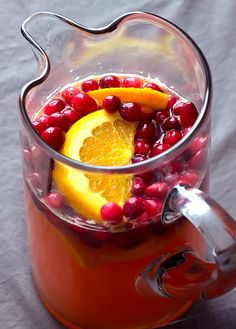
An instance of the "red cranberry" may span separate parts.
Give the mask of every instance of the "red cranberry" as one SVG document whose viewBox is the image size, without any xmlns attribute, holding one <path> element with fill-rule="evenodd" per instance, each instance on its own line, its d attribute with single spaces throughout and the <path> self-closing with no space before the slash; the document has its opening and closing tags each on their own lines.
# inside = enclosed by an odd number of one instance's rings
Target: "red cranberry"
<svg viewBox="0 0 236 329">
<path fill-rule="evenodd" d="M 62 130 L 66 132 L 69 128 L 70 127 L 70 123 L 67 117 L 64 113 L 60 113 L 56 112 L 57 113 L 53 113 L 49 118 L 49 126 L 52 127 L 58 127 L 62 129 Z"/>
<path fill-rule="evenodd" d="M 193 127 L 188 127 L 184 128 L 184 129 L 182 133 L 182 135 L 183 137 L 189 133 L 192 128 Z"/>
<path fill-rule="evenodd" d="M 163 141 L 166 144 L 172 145 L 171 146 L 175 144 L 182 139 L 182 135 L 180 131 L 172 129 L 173 130 L 168 131 L 165 135 Z"/>
<path fill-rule="evenodd" d="M 132 197 L 127 200 L 124 204 L 123 208 L 123 212 L 124 216 L 128 219 L 133 219 L 139 216 L 144 212 L 145 208 L 145 206 L 143 198 L 136 196 L 137 197 Z"/>
<path fill-rule="evenodd" d="M 151 151 L 150 156 L 151 157 L 158 155 L 162 153 L 170 148 L 170 145 L 168 144 L 159 144 L 155 145 Z"/>
<path fill-rule="evenodd" d="M 142 85 L 142 80 L 140 78 L 136 77 L 127 77 L 123 79 L 122 83 L 123 87 L 129 88 L 128 87 L 140 88 Z"/>
<path fill-rule="evenodd" d="M 116 76 L 111 75 L 107 75 L 107 76 L 102 77 L 99 82 L 100 87 L 103 88 L 113 88 L 120 87 L 120 82 L 118 77 Z"/>
<path fill-rule="evenodd" d="M 113 113 L 119 110 L 121 106 L 121 102 L 119 97 L 110 95 L 112 96 L 109 96 L 105 97 L 103 101 L 102 106 L 108 113 Z"/>
<path fill-rule="evenodd" d="M 147 159 L 149 157 L 139 154 L 135 154 L 132 159 L 131 158 L 132 163 L 136 163 L 141 162 Z"/>
<path fill-rule="evenodd" d="M 169 117 L 165 119 L 163 123 L 163 127 L 165 130 L 178 129 L 180 128 L 180 123 L 177 117 L 172 117 L 174 116 L 170 117 Z"/>
<path fill-rule="evenodd" d="M 175 105 L 178 99 L 176 96 L 172 95 L 171 94 L 168 98 L 167 109 L 171 109 L 174 105 L 174 103 Z M 172 112 L 176 115 L 180 115 L 178 114 L 174 112 Z"/>
<path fill-rule="evenodd" d="M 136 130 L 136 133 L 135 138 L 138 139 L 143 139 L 149 141 L 150 141 L 155 138 L 156 134 L 156 127 L 154 123 L 150 122 L 143 122 L 139 124 Z"/>
<path fill-rule="evenodd" d="M 162 182 L 157 182 L 151 185 L 146 188 L 145 193 L 148 197 L 154 197 L 160 199 L 164 199 L 166 196 L 168 192 L 168 187 L 166 183 Z"/>
<path fill-rule="evenodd" d="M 112 225 L 117 225 L 121 223 L 123 217 L 122 208 L 116 203 L 112 202 L 108 202 L 102 206 L 100 212 L 101 212 L 101 216 L 105 224 Z"/>
<path fill-rule="evenodd" d="M 44 200 L 46 204 L 50 207 L 54 208 L 58 208 L 64 206 L 65 202 L 65 198 L 64 197 L 60 192 L 54 191 L 53 192 L 49 192 L 45 197 Z"/>
<path fill-rule="evenodd" d="M 40 115 L 40 117 L 36 119 L 38 120 L 32 122 L 32 124 L 34 128 L 39 134 L 48 127 L 49 127 L 49 117 L 47 116 L 42 115 L 41 117 Z"/>
<path fill-rule="evenodd" d="M 59 149 L 63 143 L 65 139 L 65 134 L 62 129 L 61 129 L 57 127 L 49 127 L 42 132 L 41 136 L 45 142 L 53 148 L 55 149 Z"/>
<path fill-rule="evenodd" d="M 168 111 L 160 110 L 162 111 L 158 111 L 154 114 L 154 118 L 155 122 L 159 123 L 157 124 L 161 124 L 163 123 L 165 119 L 169 117 L 169 113 Z"/>
<path fill-rule="evenodd" d="M 135 177 L 133 180 L 132 184 L 132 188 L 131 190 L 132 194 L 136 196 L 139 195 L 143 194 L 146 188 L 146 185 L 141 177 Z"/>
<path fill-rule="evenodd" d="M 188 127 L 193 125 L 196 120 L 198 116 L 198 112 L 196 107 L 195 106 L 192 102 L 181 102 L 179 103 L 180 111 L 180 122 L 183 127 Z"/>
<path fill-rule="evenodd" d="M 142 110 L 140 120 L 138 120 L 142 122 L 145 121 L 150 121 L 152 120 L 155 113 L 154 111 L 147 108 L 146 110 L 145 107 L 142 106 Z"/>
<path fill-rule="evenodd" d="M 181 156 L 178 157 L 171 161 L 170 166 L 171 164 L 172 172 L 176 172 L 178 173 L 182 172 L 182 171 L 184 167 L 186 162 L 185 161 L 183 157 Z"/>
<path fill-rule="evenodd" d="M 136 154 L 147 155 L 148 155 L 149 151 L 150 151 L 150 147 L 148 143 L 147 143 L 143 140 L 137 140 L 134 145 L 134 151 Z"/>
<path fill-rule="evenodd" d="M 56 98 L 52 100 L 44 107 L 44 112 L 46 115 L 50 115 L 54 113 L 59 112 L 65 108 L 65 104 L 63 100 L 59 98 Z"/>
<path fill-rule="evenodd" d="M 148 212 L 144 212 L 143 214 L 136 219 L 136 223 L 141 226 L 142 225 L 149 223 L 151 219 L 150 216 L 146 213 Z"/>
<path fill-rule="evenodd" d="M 71 105 L 72 99 L 80 92 L 78 88 L 73 87 L 69 87 L 62 92 L 62 97 L 64 98 L 68 105 Z"/>
<path fill-rule="evenodd" d="M 146 88 L 150 88 L 157 91 L 162 92 L 164 91 L 155 83 L 151 82 L 148 82 L 144 84 L 143 87 Z"/>
<path fill-rule="evenodd" d="M 195 171 L 191 170 L 193 171 L 189 171 L 183 174 L 180 179 L 178 183 L 186 184 L 191 186 L 193 187 L 197 184 L 199 180 L 198 175 Z"/>
<path fill-rule="evenodd" d="M 196 138 L 195 138 L 190 147 L 189 150 L 190 151 L 192 155 L 196 154 L 197 152 L 205 148 L 208 142 L 208 136 L 200 136 Z"/>
<path fill-rule="evenodd" d="M 172 173 L 167 173 L 164 178 L 165 183 L 169 186 L 171 187 L 177 184 L 179 180 L 180 177 L 178 173 L 176 172 Z"/>
<path fill-rule="evenodd" d="M 63 113 L 70 123 L 71 125 L 80 119 L 80 117 L 77 112 L 75 112 L 72 108 L 68 107 L 67 107 L 60 113 Z"/>
<path fill-rule="evenodd" d="M 207 161 L 207 151 L 203 149 L 203 150 L 198 151 L 189 161 L 188 164 L 190 169 L 201 170 L 202 170 Z"/>
<path fill-rule="evenodd" d="M 79 115 L 84 116 L 88 114 L 97 110 L 98 108 L 97 104 L 94 98 L 85 93 L 81 93 L 80 91 L 72 100 L 72 106 L 75 111 L 78 112 Z"/>
<path fill-rule="evenodd" d="M 91 91 L 96 90 L 100 87 L 99 86 L 98 82 L 94 79 L 90 79 L 85 81 L 81 84 L 81 88 L 83 92 L 87 92 Z"/>
<path fill-rule="evenodd" d="M 122 105 L 120 109 L 120 114 L 124 120 L 129 121 L 127 122 L 132 122 L 139 121 L 141 116 L 141 107 L 138 103 L 134 102 L 127 102 Z"/>
<path fill-rule="evenodd" d="M 160 216 L 162 210 L 162 206 L 163 206 L 162 202 L 159 200 L 152 199 L 152 200 L 147 199 L 146 198 L 145 203 L 146 212 L 150 219 L 155 219 Z"/>
</svg>

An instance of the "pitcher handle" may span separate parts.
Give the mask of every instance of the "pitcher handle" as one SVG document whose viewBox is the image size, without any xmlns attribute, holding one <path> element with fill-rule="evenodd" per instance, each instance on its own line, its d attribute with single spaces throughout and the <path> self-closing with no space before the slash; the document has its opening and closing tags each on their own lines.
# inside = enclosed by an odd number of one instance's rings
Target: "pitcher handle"
<svg viewBox="0 0 236 329">
<path fill-rule="evenodd" d="M 214 262 L 210 263 L 200 258 L 190 245 L 183 246 L 167 255 L 164 255 L 149 265 L 139 276 L 136 281 L 136 287 L 140 293 L 158 294 L 170 298 L 177 298 L 193 300 L 201 298 L 206 299 L 214 298 L 224 294 L 236 286 L 236 222 L 216 201 L 200 190 L 182 184 L 174 187 L 170 192 L 165 203 L 162 218 L 163 225 L 170 225 L 174 221 L 181 216 L 185 216 L 200 232 L 210 247 Z"/>
</svg>

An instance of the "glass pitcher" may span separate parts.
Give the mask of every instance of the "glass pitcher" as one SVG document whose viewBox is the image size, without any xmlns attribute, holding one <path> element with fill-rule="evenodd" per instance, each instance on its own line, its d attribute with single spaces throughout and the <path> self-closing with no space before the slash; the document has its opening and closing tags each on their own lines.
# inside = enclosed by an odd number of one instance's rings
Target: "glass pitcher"
<svg viewBox="0 0 236 329">
<path fill-rule="evenodd" d="M 208 299 L 224 294 L 236 285 L 236 258 L 235 251 L 236 223 L 224 209 L 208 196 L 208 175 L 210 134 L 211 78 L 207 62 L 199 48 L 187 34 L 169 21 L 149 13 L 135 12 L 124 14 L 105 27 L 96 29 L 88 28 L 56 14 L 42 12 L 30 16 L 22 25 L 22 33 L 32 46 L 38 65 L 39 76 L 23 88 L 20 97 L 20 132 L 22 152 L 26 210 L 34 283 L 40 299 L 53 316 L 67 327 L 73 329 L 115 329 L 156 328 L 171 322 L 188 310 L 194 302 L 201 298 Z M 31 121 L 42 106 L 65 85 L 92 75 L 100 75 L 108 73 L 140 75 L 158 79 L 195 104 L 199 112 L 198 118 L 190 132 L 172 148 L 159 155 L 142 162 L 119 167 L 94 166 L 71 159 L 54 150 L 43 141 L 33 128 Z M 152 173 L 168 182 L 169 192 L 163 203 L 162 213 L 155 220 L 138 225 L 128 225 L 119 230 L 97 225 L 92 218 L 84 219 L 82 204 L 77 212 L 66 203 L 55 208 L 45 203 L 45 195 L 55 188 L 52 178 L 52 172 L 56 161 L 80 174 L 101 177 L 106 180 L 127 175 L 139 175 L 148 178 Z M 177 167 L 180 174 L 175 173 Z"/>
</svg>

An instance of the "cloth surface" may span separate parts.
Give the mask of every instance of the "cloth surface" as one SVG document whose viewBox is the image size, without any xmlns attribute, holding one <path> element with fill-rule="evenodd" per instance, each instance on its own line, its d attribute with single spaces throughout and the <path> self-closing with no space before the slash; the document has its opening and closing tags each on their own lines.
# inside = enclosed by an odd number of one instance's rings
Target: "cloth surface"
<svg viewBox="0 0 236 329">
<path fill-rule="evenodd" d="M 198 44 L 203 51 L 209 63 L 213 78 L 214 93 L 213 97 L 212 128 L 211 183 L 210 187 L 211 195 L 226 208 L 231 215 L 236 218 L 235 186 L 236 178 L 236 126 L 235 97 L 236 75 L 236 22 L 235 18 L 236 6 L 236 1 L 208 0 L 201 1 L 185 0 L 158 0 L 154 1 L 142 0 L 131 1 L 121 0 L 72 0 L 64 1 L 60 0 L 22 1 L 13 0 L 9 1 L 0 0 L 0 109 L 0 164 L 1 168 L 0 183 L 1 216 L 0 229 L 0 328 L 9 329 L 60 329 L 64 328 L 53 319 L 41 304 L 32 285 L 29 254 L 27 239 L 27 230 L 25 221 L 18 133 L 17 102 L 21 87 L 36 75 L 35 60 L 29 46 L 20 33 L 20 27 L 23 21 L 31 14 L 38 11 L 50 11 L 61 14 L 88 26 L 102 26 L 127 11 L 138 10 L 148 11 L 157 14 L 174 22 L 187 32 Z M 228 294 L 215 300 L 195 304 L 185 317 L 167 328 L 178 329 L 182 328 L 195 329 L 224 329 L 235 328 L 236 318 L 236 289 Z"/>
</svg>

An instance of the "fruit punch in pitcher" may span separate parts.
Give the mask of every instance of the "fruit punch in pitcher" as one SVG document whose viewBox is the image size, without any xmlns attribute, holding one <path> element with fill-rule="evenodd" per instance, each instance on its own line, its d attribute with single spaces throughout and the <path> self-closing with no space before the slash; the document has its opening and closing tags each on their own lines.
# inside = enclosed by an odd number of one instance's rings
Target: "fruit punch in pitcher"
<svg viewBox="0 0 236 329">
<path fill-rule="evenodd" d="M 222 274 L 214 262 L 210 264 L 204 260 L 208 252 L 206 240 L 215 251 L 214 255 L 217 260 L 217 249 L 222 258 L 222 249 L 217 248 L 218 239 L 211 236 L 215 228 L 222 238 L 230 241 L 229 235 L 234 233 L 234 224 L 226 213 L 201 191 L 208 192 L 209 115 L 204 114 L 204 102 L 210 102 L 210 95 L 205 92 L 204 67 L 195 53 L 191 54 L 186 45 L 186 61 L 193 58 L 187 72 L 176 67 L 176 59 L 172 62 L 173 49 L 178 52 L 178 44 L 172 40 L 170 45 L 174 47 L 168 54 L 168 46 L 163 42 L 163 51 L 159 45 L 158 52 L 169 65 L 164 68 L 159 62 L 159 67 L 142 74 L 135 73 L 134 64 L 129 60 L 129 68 L 123 69 L 123 61 L 113 51 L 119 43 L 109 40 L 110 63 L 118 69 L 101 71 L 92 69 L 95 62 L 94 56 L 100 56 L 99 63 L 107 56 L 104 50 L 103 29 L 92 32 L 68 20 L 71 30 L 65 30 L 58 40 L 70 40 L 65 48 L 56 43 L 58 51 L 50 67 L 47 56 L 38 47 L 45 62 L 44 70 L 39 79 L 26 86 L 21 99 L 21 113 L 23 125 L 21 131 L 25 198 L 34 283 L 39 296 L 46 308 L 65 326 L 72 329 L 142 329 L 159 327 L 181 316 L 199 298 L 212 298 L 233 288 L 233 274 Z M 147 46 L 143 39 L 128 39 L 127 34 L 122 35 L 121 19 L 134 31 L 133 26 L 142 23 L 153 27 L 157 17 L 147 14 L 136 13 L 125 15 L 104 29 L 125 41 L 126 46 L 138 50 L 137 45 Z M 47 28 L 48 20 L 61 19 L 59 15 L 41 13 L 30 19 L 42 19 L 43 27 Z M 84 73 L 70 79 L 67 75 L 61 80 L 61 67 L 67 72 L 73 73 L 73 60 Z M 167 79 L 163 80 L 163 71 L 167 73 L 167 68 L 171 71 L 165 76 L 175 76 L 176 82 L 173 86 Z M 77 45 L 82 48 L 83 43 L 89 48 L 87 53 L 80 49 L 80 56 L 73 52 Z M 189 92 L 192 82 L 195 88 L 199 82 L 199 92 Z M 212 221 L 211 207 L 216 208 L 217 218 Z M 54 24 L 47 32 L 49 40 L 53 35 Z M 186 80 L 191 75 L 190 80 L 179 88 L 177 82 Z M 218 219 L 218 214 L 225 215 L 223 221 Z M 84 29 L 78 41 L 79 28 Z M 90 52 L 94 42 L 97 48 Z M 181 56 L 180 65 L 186 65 Z M 148 66 L 154 62 L 149 60 L 145 62 Z M 160 70 L 160 76 L 152 72 Z M 78 43 L 71 41 L 72 36 Z M 204 228 L 213 227 L 212 231 Z M 118 31 L 113 31 L 115 25 Z"/>
</svg>

